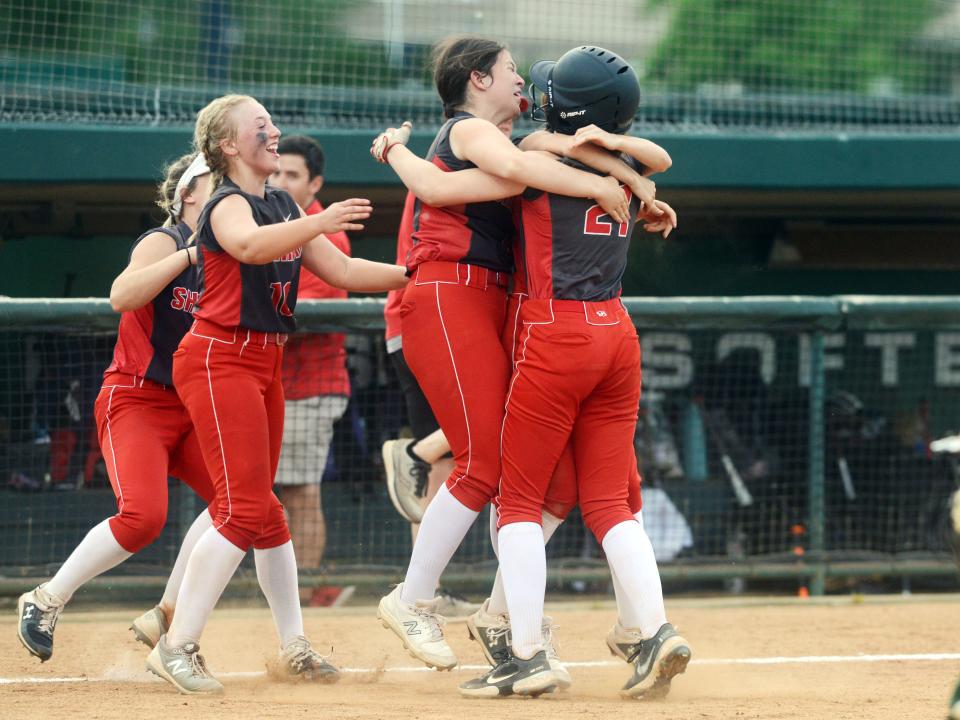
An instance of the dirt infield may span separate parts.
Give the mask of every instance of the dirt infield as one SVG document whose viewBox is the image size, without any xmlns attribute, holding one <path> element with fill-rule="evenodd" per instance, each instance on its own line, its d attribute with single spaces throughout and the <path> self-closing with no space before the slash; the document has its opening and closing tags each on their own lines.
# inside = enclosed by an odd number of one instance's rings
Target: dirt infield
<svg viewBox="0 0 960 720">
<path fill-rule="evenodd" d="M 945 717 L 946 701 L 960 671 L 960 596 L 839 598 L 825 603 L 766 600 L 683 600 L 669 603 L 671 617 L 694 646 L 694 662 L 676 682 L 668 700 L 652 704 L 621 700 L 616 693 L 630 672 L 608 655 L 602 639 L 616 615 L 610 602 L 556 605 L 548 608 L 559 626 L 560 655 L 571 664 L 574 685 L 569 691 L 540 699 L 469 700 L 458 697 L 456 683 L 479 673 L 465 668 L 447 674 L 420 670 L 392 635 L 378 625 L 372 607 L 307 611 L 307 631 L 318 647 L 334 646 L 333 662 L 349 670 L 337 686 L 286 685 L 270 682 L 260 674 L 275 645 L 270 614 L 265 609 L 229 609 L 215 612 L 201 646 L 210 666 L 225 681 L 226 695 L 214 698 L 184 698 L 142 670 L 145 653 L 126 628 L 139 609 L 128 612 L 66 612 L 58 624 L 54 659 L 42 665 L 27 655 L 16 638 L 15 613 L 7 609 L 0 625 L 0 718 L 55 720 L 59 718 L 229 718 L 233 720 L 315 718 L 440 718 L 491 717 L 497 711 L 532 720 L 540 718 L 709 718 L 927 720 Z M 483 660 L 460 623 L 450 622 L 447 633 L 464 666 L 478 666 Z"/>
</svg>

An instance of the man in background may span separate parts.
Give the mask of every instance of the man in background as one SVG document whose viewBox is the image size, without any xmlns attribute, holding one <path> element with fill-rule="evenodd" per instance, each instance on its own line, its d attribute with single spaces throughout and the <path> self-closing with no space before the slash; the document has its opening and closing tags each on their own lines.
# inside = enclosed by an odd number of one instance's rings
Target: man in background
<svg viewBox="0 0 960 720">
<path fill-rule="evenodd" d="M 299 567 L 308 571 L 320 568 L 326 545 L 326 526 L 322 508 L 320 485 L 328 460 L 334 424 L 345 413 L 350 393 L 350 383 L 346 365 L 345 337 L 342 333 L 298 334 L 290 338 L 284 349 L 282 380 L 286 401 L 283 441 L 275 489 L 288 514 L 290 530 Z M 324 184 L 325 157 L 321 145 L 305 135 L 282 138 L 279 144 L 279 170 L 271 176 L 270 183 L 287 191 L 308 216 L 324 210 L 316 196 Z M 345 299 L 348 292 L 330 286 L 306 269 L 301 268 L 298 297 L 302 299 Z M 339 605 L 347 601 L 354 588 L 317 587 L 304 598 L 311 605 Z M 345 233 L 339 232 L 326 237 L 345 254 L 351 255 L 350 241 Z"/>
</svg>

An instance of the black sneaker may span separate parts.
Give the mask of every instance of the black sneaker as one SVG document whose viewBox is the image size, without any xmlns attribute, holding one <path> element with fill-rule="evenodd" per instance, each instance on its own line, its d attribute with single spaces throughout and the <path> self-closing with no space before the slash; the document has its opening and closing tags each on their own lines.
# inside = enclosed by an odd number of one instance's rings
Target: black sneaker
<svg viewBox="0 0 960 720">
<path fill-rule="evenodd" d="M 498 663 L 484 675 L 461 684 L 460 694 L 467 697 L 501 697 L 515 694 L 535 697 L 556 690 L 557 680 L 551 668 L 545 652 L 541 650 L 528 660 L 520 659 L 513 656 L 509 649 L 498 654 L 496 658 Z"/>
<path fill-rule="evenodd" d="M 52 657 L 53 647 L 53 635 L 58 618 L 63 606 L 45 603 L 41 598 L 44 594 L 39 587 L 21 595 L 18 602 L 18 636 L 21 642 L 30 653 L 44 662 Z"/>
<path fill-rule="evenodd" d="M 671 623 L 665 623 L 652 638 L 641 641 L 634 646 L 627 659 L 633 666 L 634 674 L 621 690 L 621 695 L 625 697 L 652 699 L 664 698 L 669 692 L 672 678 L 684 672 L 692 654 L 688 642 L 679 635 Z"/>
</svg>

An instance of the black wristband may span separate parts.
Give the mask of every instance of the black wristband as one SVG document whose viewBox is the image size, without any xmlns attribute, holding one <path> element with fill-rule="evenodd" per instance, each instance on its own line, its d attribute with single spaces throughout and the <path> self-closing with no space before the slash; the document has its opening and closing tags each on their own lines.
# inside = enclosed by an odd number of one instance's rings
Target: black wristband
<svg viewBox="0 0 960 720">
<path fill-rule="evenodd" d="M 188 261 L 188 268 L 194 265 L 194 264 L 189 253 L 189 248 L 185 248 L 183 249 L 186 254 Z"/>
</svg>

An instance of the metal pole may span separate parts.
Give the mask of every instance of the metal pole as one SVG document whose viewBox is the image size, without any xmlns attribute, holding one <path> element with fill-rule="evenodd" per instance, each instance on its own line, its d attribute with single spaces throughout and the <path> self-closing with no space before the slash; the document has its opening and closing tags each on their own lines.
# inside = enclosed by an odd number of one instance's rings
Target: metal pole
<svg viewBox="0 0 960 720">
<path fill-rule="evenodd" d="M 815 596 L 824 595 L 826 574 L 825 553 L 824 436 L 825 390 L 824 348 L 824 337 L 822 332 L 816 332 L 811 336 L 810 352 L 808 467 L 809 543 L 807 557 L 814 566 L 810 581 L 810 593 Z"/>
</svg>

